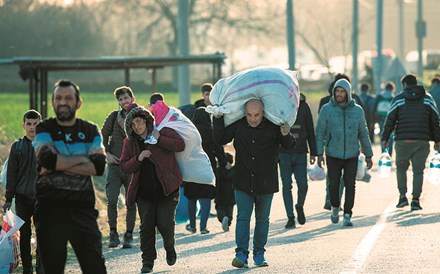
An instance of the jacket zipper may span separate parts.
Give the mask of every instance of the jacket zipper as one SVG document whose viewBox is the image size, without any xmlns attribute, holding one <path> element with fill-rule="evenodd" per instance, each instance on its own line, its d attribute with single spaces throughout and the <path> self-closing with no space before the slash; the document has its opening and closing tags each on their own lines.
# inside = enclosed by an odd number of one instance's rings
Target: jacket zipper
<svg viewBox="0 0 440 274">
<path fill-rule="evenodd" d="M 344 149 L 343 156 L 344 154 L 343 158 L 345 159 L 346 147 L 346 109 L 343 109 L 344 116 L 343 117 L 344 133 Z"/>
</svg>

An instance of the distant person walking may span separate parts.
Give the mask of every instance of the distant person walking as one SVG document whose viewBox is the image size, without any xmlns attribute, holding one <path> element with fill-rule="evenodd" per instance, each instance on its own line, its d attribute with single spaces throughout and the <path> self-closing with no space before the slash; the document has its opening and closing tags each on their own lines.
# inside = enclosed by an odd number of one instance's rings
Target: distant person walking
<svg viewBox="0 0 440 274">
<path fill-rule="evenodd" d="M 374 123 L 373 111 L 376 97 L 370 94 L 369 95 L 370 89 L 370 85 L 367 83 L 362 83 L 360 89 L 361 93 L 360 93 L 359 97 L 362 103 L 367 125 L 369 136 L 371 143 L 375 142 L 374 126 L 375 122 Z"/>
<path fill-rule="evenodd" d="M 436 104 L 438 110 L 439 108 L 440 110 L 440 76 L 436 75 L 431 81 L 431 86 L 430 93 Z"/>
<path fill-rule="evenodd" d="M 233 178 L 236 176 L 234 162 L 232 154 L 226 152 L 225 157 L 226 165 L 223 167 L 219 167 L 218 179 L 216 182 L 216 191 L 215 206 L 217 214 L 217 219 L 221 222 L 223 231 L 228 232 L 233 219 L 233 210 L 235 203 L 235 198 L 233 186 Z"/>
<path fill-rule="evenodd" d="M 235 197 L 238 211 L 235 236 L 236 246 L 236 255 L 232 262 L 233 267 L 248 268 L 248 262 L 250 230 L 250 220 L 254 207 L 256 221 L 253 242 L 253 258 L 256 266 L 269 266 L 264 256 L 269 230 L 269 216 L 274 193 L 279 190 L 277 165 L 279 148 L 280 144 L 286 148 L 292 148 L 296 145 L 288 125 L 278 126 L 272 123 L 264 117 L 263 103 L 257 99 L 251 99 L 245 103 L 245 117 L 225 127 L 223 116 L 213 118 L 213 135 L 216 143 L 224 145 L 234 140 L 234 146 L 236 153 L 236 174 L 234 181 Z"/>
<path fill-rule="evenodd" d="M 420 197 L 422 192 L 423 176 L 426 160 L 430 152 L 429 145 L 429 141 L 435 141 L 434 148 L 437 151 L 440 147 L 439 112 L 431 95 L 424 90 L 423 86 L 418 86 L 416 76 L 412 74 L 408 74 L 401 79 L 404 90 L 393 98 L 391 106 L 385 121 L 384 132 L 382 136 L 382 142 L 384 147 L 388 147 L 388 142 L 391 132 L 395 129 L 395 137 L 396 171 L 399 194 L 399 200 L 396 208 L 402 208 L 409 204 L 406 196 L 407 188 L 407 171 L 411 162 L 413 173 L 413 189 L 411 206 L 411 210 L 421 210 Z"/>
<path fill-rule="evenodd" d="M 345 192 L 344 215 L 343 226 L 353 226 L 351 219 L 355 198 L 355 180 L 357 171 L 358 157 L 360 152 L 359 143 L 361 143 L 362 151 L 365 155 L 368 170 L 372 167 L 372 162 L 371 158 L 373 154 L 363 111 L 361 107 L 351 98 L 351 84 L 345 79 L 340 79 L 335 84 L 333 90 L 333 96 L 328 104 L 324 105 L 319 115 L 316 130 L 316 140 L 318 160 L 318 164 L 321 168 L 324 163 L 324 149 L 325 151 L 330 190 L 331 206 L 331 220 L 334 224 L 339 222 L 339 210 L 341 202 L 339 193 L 342 171 L 345 185 Z"/>
<path fill-rule="evenodd" d="M 380 137 L 382 138 L 383 135 L 385 119 L 387 115 L 391 105 L 392 100 L 394 97 L 395 86 L 393 82 L 387 82 L 385 85 L 385 89 L 379 94 L 376 97 L 374 105 L 373 110 L 374 119 L 375 123 L 378 123 L 380 130 Z M 388 147 L 384 147 L 381 141 L 381 149 L 383 153 L 387 148 L 389 155 L 392 155 L 393 149 L 393 135 L 391 132 L 388 142 Z"/>
<path fill-rule="evenodd" d="M 79 87 L 73 82 L 66 80 L 60 80 L 55 85 L 52 97 L 52 106 L 57 118 L 48 118 L 38 125 L 34 145 L 40 174 L 36 186 L 36 206 L 35 215 L 37 239 L 45 273 L 64 273 L 67 254 L 67 243 L 70 242 L 78 260 L 83 273 L 106 273 L 106 267 L 102 252 L 101 233 L 98 227 L 97 220 L 99 214 L 95 207 L 95 194 L 91 176 L 102 176 L 105 169 L 105 158 L 102 138 L 96 125 L 76 117 L 76 112 L 82 105 Z"/>
<path fill-rule="evenodd" d="M 200 184 L 192 182 L 184 182 L 184 193 L 188 200 L 188 208 L 189 224 L 185 227 L 189 232 L 194 233 L 196 232 L 196 202 L 199 201 L 200 205 L 200 233 L 205 234 L 209 233 L 207 226 L 207 224 L 211 207 L 211 200 L 215 198 L 216 190 L 214 185 Z M 200 134 L 202 141 L 202 147 L 204 151 L 208 156 L 217 181 L 218 177 L 217 164 L 218 162 L 220 167 L 225 167 L 225 153 L 222 145 L 216 144 L 213 139 L 213 133 L 210 116 L 205 110 L 205 107 L 200 107 L 195 110 L 192 120 Z"/>
<path fill-rule="evenodd" d="M 171 128 L 165 127 L 158 132 L 154 127 L 154 118 L 148 110 L 134 103 L 127 107 L 127 115 L 125 121 L 125 130 L 127 134 L 124 144 L 120 164 L 123 171 L 132 176 L 127 195 L 127 205 L 137 204 L 141 221 L 140 230 L 140 248 L 142 252 L 142 273 L 148 273 L 153 271 L 154 263 L 157 257 L 156 244 L 156 227 L 161 234 L 166 254 L 167 265 L 175 265 L 177 258 L 175 247 L 175 214 L 179 199 L 179 190 L 182 183 L 182 176 L 175 157 L 175 152 L 184 151 L 185 145 L 183 138 Z M 152 135 L 158 143 L 152 144 L 145 139 Z"/>
<path fill-rule="evenodd" d="M 35 138 L 36 132 L 36 127 L 42 120 L 41 114 L 34 110 L 29 110 L 23 114 L 23 122 L 22 126 L 25 132 L 25 136 L 14 142 L 12 145 L 8 159 L 5 201 L 3 208 L 5 212 L 11 208 L 13 198 L 15 198 L 16 215 L 26 222 L 23 225 L 20 229 L 20 254 L 22 262 L 23 272 L 25 274 L 33 273 L 31 249 L 32 225 L 32 219 L 34 215 L 35 208 L 36 182 L 38 174 L 37 169 L 37 162 L 32 142 Z M 43 273 L 40 261 L 39 250 L 37 245 L 36 254 L 36 267 L 37 273 Z"/>
<path fill-rule="evenodd" d="M 296 141 L 296 147 L 293 149 L 285 149 L 280 146 L 279 159 L 280 174 L 282 181 L 282 191 L 284 204 L 288 220 L 284 228 L 295 228 L 295 217 L 293 209 L 292 184 L 292 174 L 294 175 L 297 187 L 297 202 L 295 206 L 298 218 L 298 222 L 302 225 L 307 221 L 304 212 L 304 205 L 308 189 L 307 168 L 308 159 L 307 155 L 310 148 L 310 164 L 314 164 L 317 153 L 316 150 L 316 144 L 313 119 L 310 108 L 306 100 L 306 96 L 301 93 L 297 116 L 295 123 L 290 130 Z"/>
<path fill-rule="evenodd" d="M 134 102 L 135 98 L 133 92 L 130 87 L 122 86 L 115 89 L 114 93 L 120 109 L 112 112 L 106 118 L 102 128 L 103 143 L 106 151 L 107 159 L 106 195 L 107 199 L 107 211 L 108 221 L 110 228 L 110 237 L 108 248 L 116 248 L 120 243 L 119 235 L 117 231 L 118 203 L 121 188 L 123 185 L 126 193 L 130 180 L 130 176 L 122 172 L 120 165 L 120 158 L 122 153 L 123 143 L 126 136 L 124 129 L 124 122 L 127 112 L 128 105 Z M 123 237 L 123 248 L 132 248 L 133 234 L 136 218 L 136 205 L 127 205 L 126 220 L 126 231 Z"/>
</svg>

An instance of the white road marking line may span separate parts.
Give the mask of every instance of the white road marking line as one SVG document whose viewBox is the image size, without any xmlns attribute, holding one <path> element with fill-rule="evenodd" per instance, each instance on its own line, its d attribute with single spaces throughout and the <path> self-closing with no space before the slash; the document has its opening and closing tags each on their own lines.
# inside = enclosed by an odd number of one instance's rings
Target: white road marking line
<svg viewBox="0 0 440 274">
<path fill-rule="evenodd" d="M 340 274 L 344 274 L 355 273 L 362 268 L 376 240 L 385 227 L 387 223 L 386 222 L 388 216 L 391 212 L 395 211 L 395 202 L 393 201 L 385 210 L 379 217 L 378 221 L 376 223 L 364 237 L 359 244 L 353 254 L 345 268 Z"/>
</svg>

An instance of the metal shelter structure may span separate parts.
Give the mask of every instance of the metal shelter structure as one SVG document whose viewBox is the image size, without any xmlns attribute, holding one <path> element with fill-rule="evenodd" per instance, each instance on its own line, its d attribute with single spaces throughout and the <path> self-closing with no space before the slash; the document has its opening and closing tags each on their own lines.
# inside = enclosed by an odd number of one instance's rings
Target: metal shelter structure
<svg viewBox="0 0 440 274">
<path fill-rule="evenodd" d="M 0 65 L 19 65 L 19 74 L 24 81 L 29 80 L 29 96 L 30 108 L 40 111 L 43 118 L 47 116 L 48 90 L 48 75 L 50 71 L 79 70 L 124 70 L 125 74 L 125 85 L 130 86 L 130 69 L 142 69 L 151 70 L 152 91 L 154 92 L 157 82 L 157 70 L 165 67 L 176 66 L 184 64 L 212 64 L 212 81 L 215 82 L 221 78 L 222 73 L 221 68 L 226 56 L 220 53 L 209 55 L 198 55 L 167 57 L 148 57 L 144 56 L 134 57 L 111 57 L 89 58 L 69 58 L 47 57 L 21 57 L 6 59 L 0 59 Z"/>
</svg>

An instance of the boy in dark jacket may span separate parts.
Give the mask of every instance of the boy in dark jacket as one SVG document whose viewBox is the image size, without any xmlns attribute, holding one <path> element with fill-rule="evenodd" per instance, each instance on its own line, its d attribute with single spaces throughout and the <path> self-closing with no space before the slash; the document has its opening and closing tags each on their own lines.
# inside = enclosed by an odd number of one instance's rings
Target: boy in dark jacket
<svg viewBox="0 0 440 274">
<path fill-rule="evenodd" d="M 7 178 L 5 200 L 3 207 L 4 212 L 11 208 L 12 200 L 15 197 L 16 215 L 25 221 L 24 225 L 20 229 L 20 247 L 23 269 L 23 273 L 33 273 L 31 250 L 31 238 L 32 234 L 31 223 L 31 218 L 33 217 L 35 209 L 35 185 L 37 177 L 37 163 L 34 150 L 32 144 L 36 134 L 36 126 L 41 122 L 42 118 L 40 114 L 34 110 L 29 110 L 23 116 L 23 125 L 26 135 L 22 138 L 13 143 L 9 157 L 7 169 Z M 39 274 L 39 258 L 37 249 L 37 271 Z"/>
<path fill-rule="evenodd" d="M 232 166 L 233 162 L 233 156 L 229 153 L 225 153 L 226 163 L 226 167 L 220 167 L 219 172 L 219 179 L 216 186 L 217 191 L 217 195 L 215 200 L 216 206 L 217 216 L 218 220 L 222 223 L 222 227 L 223 231 L 228 232 L 233 218 L 233 208 L 235 204 L 235 198 L 234 193 L 233 184 L 232 180 L 235 175 L 235 168 L 236 167 Z"/>
</svg>

